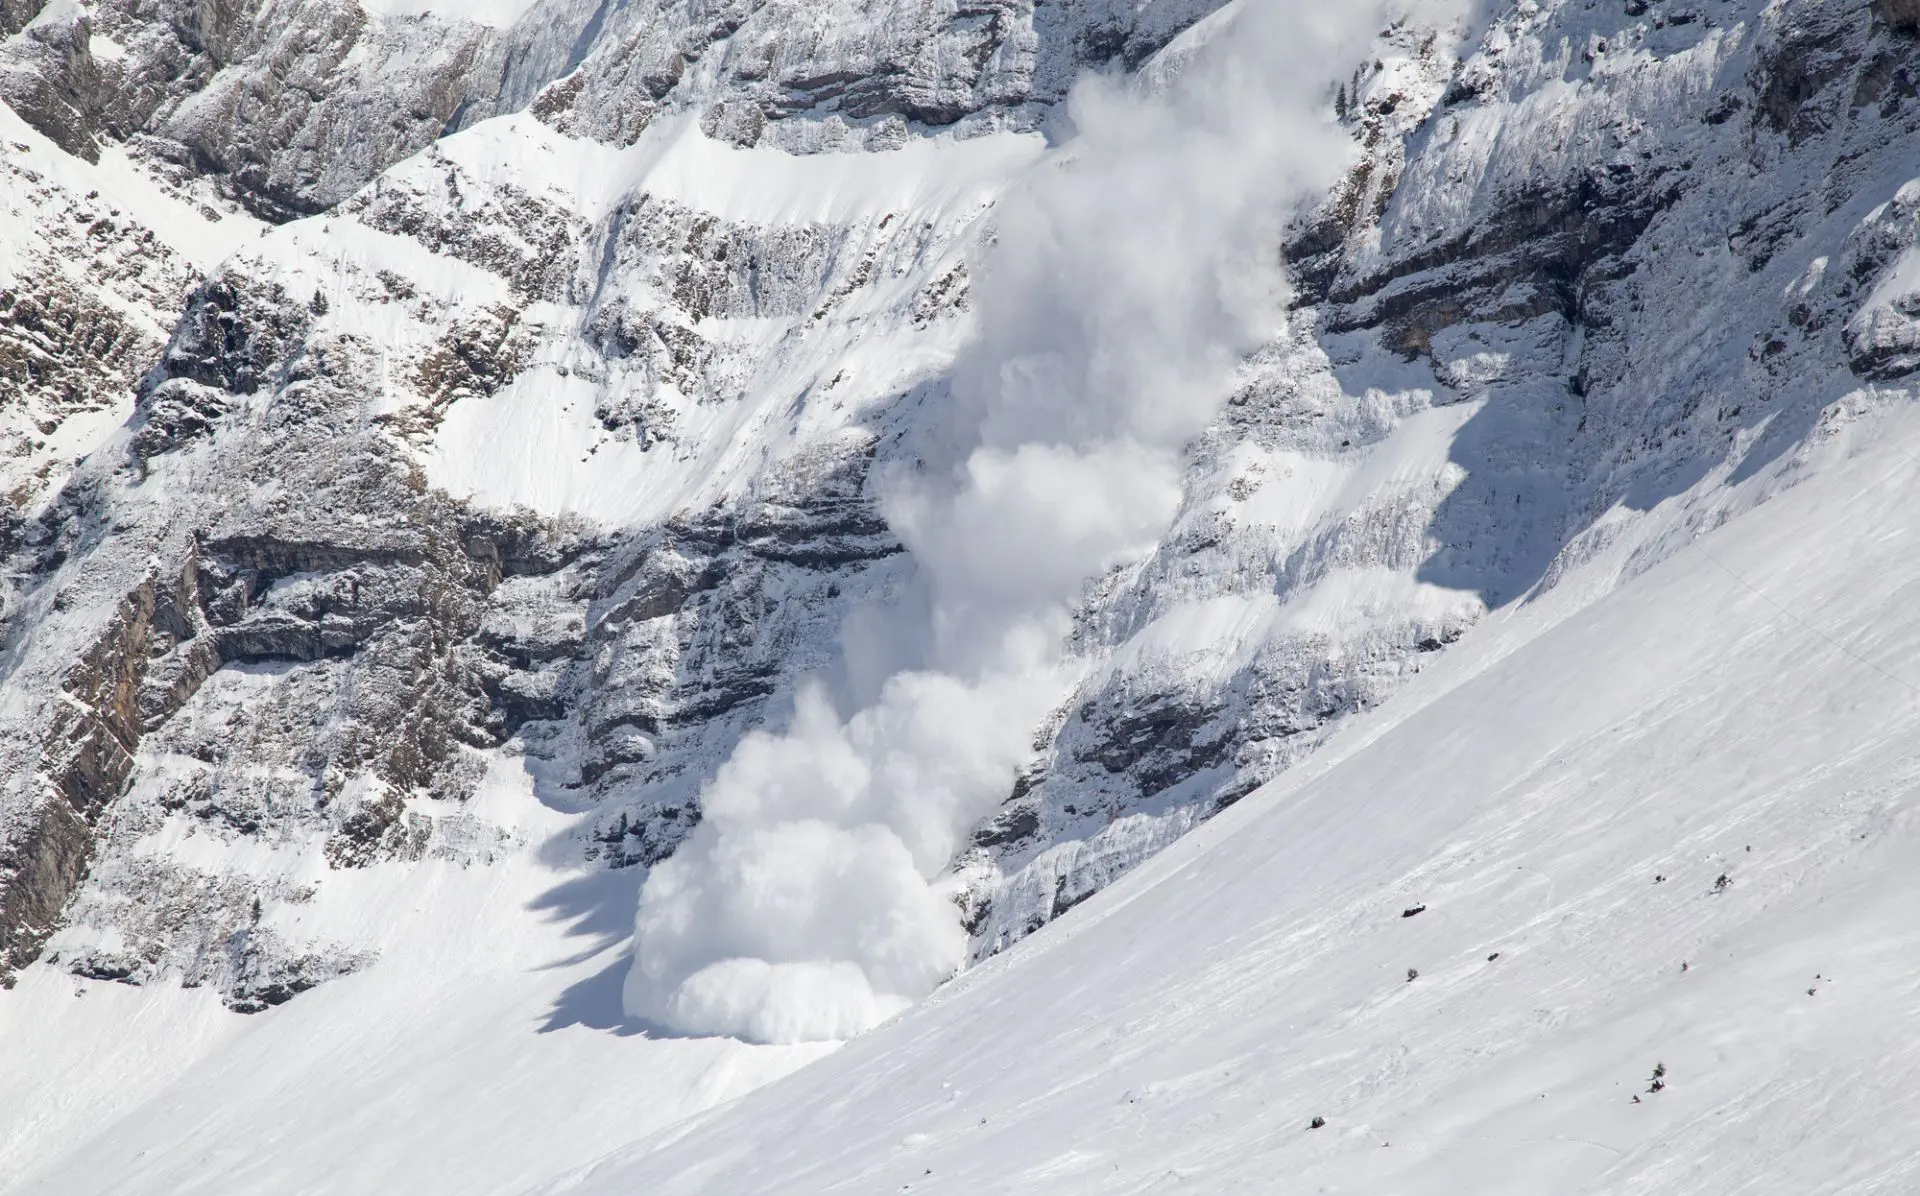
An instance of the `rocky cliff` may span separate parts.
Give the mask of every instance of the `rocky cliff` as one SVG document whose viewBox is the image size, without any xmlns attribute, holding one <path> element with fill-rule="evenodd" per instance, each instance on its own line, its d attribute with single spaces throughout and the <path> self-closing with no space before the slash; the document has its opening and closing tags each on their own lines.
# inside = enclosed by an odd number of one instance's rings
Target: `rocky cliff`
<svg viewBox="0 0 1920 1196">
<path fill-rule="evenodd" d="M 1210 10 L 1208 3 L 598 5 L 548 0 L 489 23 L 334 2 L 9 4 L 0 20 L 6 226 L 0 252 L 0 383 L 7 441 L 0 779 L 0 971 L 42 960 L 81 977 L 214 987 L 233 1010 L 260 1011 L 378 957 L 324 916 L 332 875 L 440 860 L 481 869 L 515 851 L 624 870 L 666 859 L 700 818 L 700 789 L 746 731 L 784 720 L 803 678 L 852 676 L 841 626 L 910 593 L 914 562 L 876 505 L 876 468 L 910 467 L 944 410 L 994 198 L 1062 132 L 1061 98 L 1082 71 L 1139 69 Z M 1295 308 L 1285 330 L 1241 366 L 1225 416 L 1191 446 L 1180 518 L 1156 550 L 1088 587 L 1071 629 L 1082 681 L 1034 735 L 1032 758 L 950 868 L 976 958 L 1005 948 L 1310 752 L 1503 604 L 1526 601 L 1668 503 L 1704 527 L 1792 482 L 1796 457 L 1874 406 L 1903 401 L 1920 353 L 1910 153 L 1920 120 L 1920 48 L 1905 4 L 1530 0 L 1481 15 L 1462 44 L 1415 24 L 1388 28 L 1331 99 L 1357 150 L 1346 181 L 1290 225 Z M 477 779 L 501 752 L 521 757 L 576 829 L 538 844 L 466 812 Z M 1636 570 L 1680 546 L 1648 537 Z"/>
</svg>

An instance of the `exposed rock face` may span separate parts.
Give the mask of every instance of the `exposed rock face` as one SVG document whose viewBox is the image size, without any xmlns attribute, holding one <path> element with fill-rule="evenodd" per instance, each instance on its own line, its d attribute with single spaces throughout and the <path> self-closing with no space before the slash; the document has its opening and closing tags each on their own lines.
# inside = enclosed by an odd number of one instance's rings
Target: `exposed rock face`
<svg viewBox="0 0 1920 1196">
<path fill-rule="evenodd" d="M 1920 27 L 1920 5 L 1911 0 L 1877 0 L 1875 10 L 1892 28 L 1902 31 L 1912 31 Z"/>
<path fill-rule="evenodd" d="M 0 547 L 15 548 L 25 515 L 39 508 L 66 478 L 75 457 L 130 415 L 133 384 L 155 361 L 186 296 L 201 276 L 194 260 L 154 232 L 140 217 L 70 179 L 57 158 L 11 139 L 0 154 L 0 217 L 15 234 L 8 247 L 11 267 L 0 287 L 0 464 Z"/>
<path fill-rule="evenodd" d="M 4 885 L 6 963 L 15 968 L 36 954 L 100 843 L 111 852 L 164 822 L 271 842 L 310 838 L 336 869 L 437 851 L 485 857 L 501 837 L 454 822 L 453 847 L 434 839 L 435 820 L 407 809 L 407 794 L 458 808 L 479 773 L 473 750 L 498 744 L 528 712 L 489 693 L 511 693 L 528 655 L 515 659 L 513 633 L 482 634 L 489 598 L 508 574 L 555 573 L 583 548 L 578 538 L 526 519 L 480 517 L 423 489 L 414 467 L 358 415 L 363 400 L 327 381 L 328 363 L 311 361 L 311 312 L 279 291 L 224 278 L 203 286 L 145 391 L 129 456 L 113 481 L 72 488 L 38 526 L 86 527 L 120 516 L 119 535 L 148 534 L 144 575 L 69 669 L 47 661 L 56 701 L 31 773 L 17 772 Z M 67 954 L 81 972 L 137 981 L 188 955 L 187 980 L 219 982 L 235 1007 L 263 1007 L 349 965 L 353 951 L 317 951 L 233 921 L 249 890 L 231 878 L 209 877 L 204 909 L 188 876 L 147 856 L 108 857 L 82 911 L 141 910 L 143 933 L 118 924 L 120 948 Z M 56 610 L 87 586 L 71 572 L 91 566 L 111 586 L 116 545 L 91 527 L 71 543 L 56 534 L 27 565 L 53 589 Z M 168 481 L 155 462 L 188 453 L 220 459 L 222 472 L 178 506 L 150 503 L 142 490 Z M 240 403 L 271 386 L 282 407 L 249 422 Z M 251 423 L 246 447 L 209 444 L 216 431 Z M 155 888 L 186 904 L 161 915 L 150 902 Z M 345 439 L 343 421 L 364 427 Z M 142 782 L 120 799 L 136 770 Z"/>
<path fill-rule="evenodd" d="M 1854 6 L 1649 6 L 1627 16 L 1546 5 L 1498 16 L 1477 51 L 1458 64 L 1428 63 L 1414 45 L 1401 61 L 1361 73 L 1341 97 L 1365 157 L 1290 246 L 1304 299 L 1315 306 L 1312 341 L 1257 362 L 1218 444 L 1243 473 L 1223 479 L 1201 448 L 1187 519 L 1132 588 L 1103 593 L 1086 612 L 1088 634 L 1121 641 L 1180 593 L 1275 594 L 1300 605 L 1354 566 L 1400 571 L 1458 596 L 1434 606 L 1411 600 L 1368 614 L 1357 637 L 1288 634 L 1251 605 L 1218 622 L 1214 645 L 1185 645 L 1189 663 L 1098 672 L 1023 792 L 977 842 L 992 861 L 970 907 L 979 952 L 996 950 L 1077 902 L 1221 803 L 1303 757 L 1343 715 L 1379 702 L 1430 654 L 1469 631 L 1479 602 L 1500 604 L 1546 584 L 1664 498 L 1712 505 L 1715 481 L 1759 475 L 1904 389 L 1915 367 L 1910 331 L 1911 173 L 1884 156 L 1920 131 L 1914 44 Z M 1306 460 L 1364 452 L 1410 412 L 1368 411 L 1348 396 L 1373 385 L 1391 393 L 1410 375 L 1432 379 L 1435 409 L 1416 418 L 1455 421 L 1447 467 L 1402 492 L 1391 483 L 1276 553 L 1243 515 L 1276 476 L 1302 472 L 1299 456 L 1256 472 L 1255 446 L 1305 449 Z"/>
<path fill-rule="evenodd" d="M 902 143 L 915 128 L 946 126 L 973 116 L 1030 127 L 1045 105 L 1061 97 L 1081 66 L 1117 59 L 1133 67 L 1214 6 L 1211 0 L 1167 0 L 1140 10 L 1089 3 L 1047 9 L 1029 2 L 963 10 L 912 0 L 884 13 L 797 3 L 722 7 L 648 4 L 605 6 L 574 0 L 541 0 L 504 30 L 452 16 L 372 17 L 353 0 L 252 0 L 235 4 L 110 2 L 88 11 L 65 3 L 43 8 L 11 0 L 0 25 L 0 99 L 66 151 L 94 161 L 104 144 L 120 143 L 186 177 L 205 176 L 262 218 L 279 221 L 318 213 L 346 199 L 387 166 L 476 121 L 525 106 L 567 133 L 628 146 L 661 114 L 696 111 L 712 135 L 744 145 L 765 139 L 793 148 Z"/>
<path fill-rule="evenodd" d="M 106 89 L 98 67 L 91 54 L 91 23 L 85 16 L 70 10 L 23 22 L 26 27 L 6 41 L 4 59 L 0 59 L 0 95 L 20 115 L 66 152 L 91 161 L 98 158 L 98 146 L 89 112 L 98 106 Z"/>
<path fill-rule="evenodd" d="M 334 872 L 445 861 L 478 866 L 528 846 L 608 867 L 647 867 L 670 854 L 699 819 L 699 789 L 743 733 L 782 720 L 803 677 L 857 687 L 841 627 L 913 597 L 913 567 L 876 498 L 943 416 L 947 365 L 969 326 L 971 261 L 995 193 L 1039 151 L 1037 130 L 1080 69 L 1144 63 L 1211 4 L 626 6 L 539 5 L 507 30 L 309 0 L 230 8 L 1 8 L 0 97 L 46 140 L 5 157 L 9 224 L 38 230 L 0 278 L 8 593 L 0 674 L 0 970 L 41 956 L 93 978 L 210 985 L 235 1009 L 260 1010 L 374 959 L 376 947 L 315 930 Z M 1008 946 L 1315 749 L 1347 718 L 1381 703 L 1496 605 L 1522 599 L 1671 499 L 1709 521 L 1791 479 L 1791 461 L 1835 424 L 1905 394 L 1920 356 L 1911 146 L 1920 127 L 1920 62 L 1906 5 L 1533 3 L 1500 12 L 1462 55 L 1414 30 L 1390 29 L 1337 97 L 1360 152 L 1348 180 L 1291 231 L 1299 311 L 1241 373 L 1225 417 L 1193 446 L 1182 516 L 1153 554 L 1088 588 L 1072 633 L 1085 678 L 1045 726 L 1020 780 L 956 862 L 976 955 Z M 541 799 L 580 816 L 563 842 L 529 846 L 472 810 L 486 762 L 511 754 L 537 774 Z M 153 204 L 120 212 L 85 194 L 129 154 Z M 285 226 L 242 248 L 259 224 L 220 197 Z"/>
<path fill-rule="evenodd" d="M 1187 26 L 1218 6 L 1207 0 L 1185 0 L 1134 7 L 1101 3 L 1046 5 L 1024 2 L 955 6 L 905 0 L 879 5 L 823 5 L 784 0 L 766 5 L 697 6 L 644 3 L 623 8 L 598 32 L 598 43 L 578 72 L 550 88 L 533 107 L 537 115 L 567 132 L 630 145 L 657 116 L 698 102 L 704 127 L 714 137 L 744 145 L 767 142 L 795 149 L 900 144 L 917 127 L 939 128 L 977 117 L 982 125 L 1030 125 L 1044 106 L 1062 98 L 1081 67 L 1115 61 L 1135 68 Z"/>
</svg>

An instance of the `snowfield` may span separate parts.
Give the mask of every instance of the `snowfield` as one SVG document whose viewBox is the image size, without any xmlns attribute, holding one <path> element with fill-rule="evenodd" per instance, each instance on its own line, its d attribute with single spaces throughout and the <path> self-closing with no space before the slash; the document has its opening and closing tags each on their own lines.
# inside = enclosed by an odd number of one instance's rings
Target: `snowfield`
<svg viewBox="0 0 1920 1196">
<path fill-rule="evenodd" d="M 750 1089 L 819 1057 L 828 1047 L 753 1048 L 729 1039 L 651 1039 L 620 1020 L 618 993 L 629 926 L 594 921 L 589 912 L 634 886 L 620 874 L 554 869 L 539 862 L 539 848 L 570 821 L 541 805 L 523 768 L 501 760 L 476 798 L 475 814 L 514 827 L 528 842 L 522 854 L 493 868 L 436 863 L 425 880 L 394 868 L 355 873 L 322 915 L 343 925 L 320 928 L 379 942 L 382 966 L 307 994 L 280 1010 L 295 1016 L 235 1017 L 209 991 L 90 982 L 37 966 L 0 999 L 0 1035 L 8 1062 L 0 1072 L 0 1191 L 65 1193 L 517 1192 L 546 1180 L 590 1142 L 620 1143 Z M 322 880 L 326 869 L 310 860 L 309 879 Z"/>
<path fill-rule="evenodd" d="M 741 364 L 739 390 L 762 401 L 717 405 L 672 391 L 658 398 L 674 410 L 679 452 L 648 454 L 648 446 L 610 436 L 595 408 L 623 388 L 591 374 L 571 345 L 554 353 L 485 402 L 457 404 L 449 412 L 423 462 L 430 480 L 450 493 L 489 506 L 589 518 L 614 526 L 643 527 L 756 485 L 769 460 L 848 429 L 885 401 L 933 376 L 949 362 L 961 335 L 956 329 L 902 326 L 917 289 L 942 273 L 963 269 L 975 230 L 1001 188 L 1040 156 L 1040 137 L 1007 133 L 954 142 L 918 142 L 884 154 L 831 153 L 797 156 L 770 149 L 742 149 L 711 140 L 689 119 L 662 120 L 633 146 L 617 151 L 555 133 L 526 116 L 492 120 L 448 138 L 436 147 L 470 179 L 535 188 L 559 209 L 618 230 L 624 205 L 670 203 L 707 222 L 725 221 L 796 238 L 822 228 L 837 230 L 833 254 L 881 281 L 847 305 L 823 305 L 804 322 L 779 309 L 779 296 L 763 299 L 771 314 L 709 315 L 689 327 Z M 626 303 L 642 309 L 670 301 L 651 284 L 621 277 L 610 264 L 601 264 L 585 312 L 553 311 L 555 323 L 585 322 L 595 310 Z M 926 230 L 920 239 L 885 231 L 907 212 Z"/>
</svg>

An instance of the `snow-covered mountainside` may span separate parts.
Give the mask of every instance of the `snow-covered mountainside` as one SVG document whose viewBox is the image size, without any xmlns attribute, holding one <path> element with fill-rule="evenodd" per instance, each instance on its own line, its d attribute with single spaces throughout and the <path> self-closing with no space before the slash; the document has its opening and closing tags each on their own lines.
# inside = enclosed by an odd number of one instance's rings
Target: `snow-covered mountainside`
<svg viewBox="0 0 1920 1196">
<path fill-rule="evenodd" d="M 1920 9 L 1905 0 L 1530 0 L 1481 6 L 1146 3 L 383 4 L 0 2 L 0 1001 L 0 1189 L 43 1192 L 1156 1190 L 1673 1191 L 1901 1191 L 1911 1187 L 1913 953 L 1908 569 L 1920 303 Z"/>
<path fill-rule="evenodd" d="M 536 1189 L 544 1193 L 1390 1192 L 1442 1196 L 1542 1193 L 1907 1193 L 1920 1181 L 1911 1130 L 1920 1114 L 1920 1053 L 1901 1032 L 1920 1012 L 1920 933 L 1913 920 L 1920 835 L 1913 798 L 1920 705 L 1914 572 L 1920 421 L 1905 410 L 1833 440 L 1816 460 L 1822 475 L 1616 588 L 1630 554 L 1616 547 L 1568 574 L 1556 591 L 1490 616 L 1470 639 L 1299 768 L 1187 838 L 1030 943 L 961 977 L 924 1005 L 784 1082 Z"/>
</svg>

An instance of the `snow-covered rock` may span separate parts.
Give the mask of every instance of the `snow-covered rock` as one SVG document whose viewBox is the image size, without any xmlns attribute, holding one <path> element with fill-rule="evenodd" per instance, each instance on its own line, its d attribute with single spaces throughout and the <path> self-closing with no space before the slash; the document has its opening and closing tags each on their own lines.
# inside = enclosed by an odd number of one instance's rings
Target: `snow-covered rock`
<svg viewBox="0 0 1920 1196">
<path fill-rule="evenodd" d="M 784 727 L 807 680 L 846 702 L 871 682 L 873 624 L 921 599 L 914 559 L 880 505 L 885 471 L 925 469 L 947 421 L 999 198 L 1075 144 L 1062 99 L 1076 77 L 1106 67 L 1163 86 L 1210 31 L 1211 3 L 614 5 L 365 6 L 330 0 L 211 6 L 7 2 L 0 10 L 0 470 L 7 569 L 0 671 L 0 970 L 21 977 L 16 1016 L 101 1036 L 145 1006 L 191 1022 L 195 999 L 346 1033 L 411 985 L 455 874 L 513 877 L 517 968 L 564 957 L 551 993 L 529 982 L 461 1025 L 487 1036 L 546 1000 L 615 1029 L 640 1029 L 612 1006 L 637 884 L 699 824 L 703 789 L 748 732 Z M 1418 693 L 1443 710 L 1452 670 L 1494 668 L 1558 620 L 1629 594 L 1698 534 L 1853 465 L 1842 450 L 1909 400 L 1920 348 L 1913 150 L 1920 125 L 1920 43 L 1901 3 L 1530 0 L 1481 12 L 1462 45 L 1416 22 L 1384 28 L 1331 101 L 1356 150 L 1345 179 L 1288 226 L 1294 309 L 1237 371 L 1220 417 L 1188 446 L 1179 515 L 1154 548 L 1090 581 L 1071 613 L 1072 692 L 1032 728 L 1031 753 L 940 876 L 978 964 L 1090 900 L 1110 928 L 1128 917 L 1100 891 L 1224 810 L 1296 855 L 1327 830 L 1265 816 L 1325 749 L 1350 759 Z M 291 1032 L 211 1022 L 155 1056 L 123 1106 L 152 1151 L 180 1124 L 141 1104 L 220 1049 L 269 1060 Z M 51 1111 L 0 1144 L 36 1167 L 90 1139 Z M 1444 838 L 1408 839 L 1407 876 L 1465 849 Z M 680 1113 L 738 1090 L 731 1082 L 660 1097 Z M 555 1168 L 617 1142 L 545 1144 Z M 66 990 L 127 1014 L 64 1014 Z M 1100 1004 L 1098 1033 L 1146 1016 Z M 446 966 L 488 984 L 479 949 Z M 1383 747 L 1373 759 L 1413 771 L 1420 754 Z"/>
</svg>

